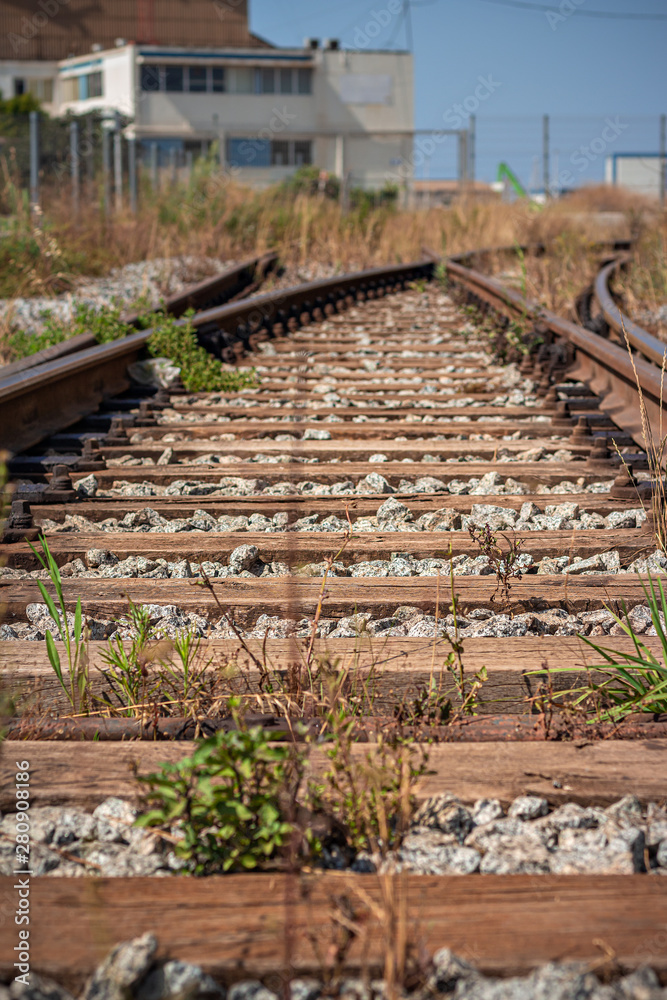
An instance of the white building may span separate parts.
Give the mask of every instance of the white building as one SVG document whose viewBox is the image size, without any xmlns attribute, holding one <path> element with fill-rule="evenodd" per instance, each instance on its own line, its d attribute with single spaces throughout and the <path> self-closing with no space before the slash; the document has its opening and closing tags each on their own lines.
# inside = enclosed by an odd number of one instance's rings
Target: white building
<svg viewBox="0 0 667 1000">
<path fill-rule="evenodd" d="M 368 187 L 381 187 L 397 161 L 409 158 L 412 146 L 412 63 L 410 54 L 393 52 L 351 52 L 334 47 L 297 49 L 205 50 L 126 44 L 117 48 L 59 62 L 56 86 L 56 100 L 59 113 L 83 114 L 93 108 L 120 112 L 132 121 L 132 130 L 147 160 L 153 143 L 164 166 L 171 150 L 195 153 L 205 152 L 211 142 L 217 142 L 226 163 L 242 180 L 260 186 L 281 179 L 300 165 L 313 164 L 340 177 L 348 175 L 352 183 Z"/>
<path fill-rule="evenodd" d="M 187 153 L 197 156 L 216 142 L 221 161 L 245 183 L 261 186 L 280 180 L 301 165 L 310 163 L 355 185 L 378 189 L 400 164 L 410 162 L 413 137 L 413 66 L 410 52 L 342 50 L 334 40 L 320 46 L 312 39 L 301 49 L 277 49 L 248 31 L 246 0 L 187 0 L 174 7 L 174 0 L 152 0 L 152 22 L 140 21 L 146 1 L 138 0 L 135 21 L 120 22 L 124 0 L 110 5 L 101 15 L 99 32 L 90 13 L 84 21 L 90 46 L 58 60 L 0 60 L 0 87 L 5 95 L 29 90 L 45 101 L 51 114 L 84 114 L 94 109 L 122 113 L 136 139 L 143 162 L 184 163 Z M 209 18 L 217 3 L 218 18 L 210 20 L 207 35 L 215 45 L 202 46 L 202 21 L 192 28 L 183 17 L 184 6 Z M 109 44 L 109 32 L 129 26 L 129 30 Z M 69 16 L 78 2 L 89 9 L 83 0 L 67 0 Z M 13 45 L 22 56 L 20 42 Z M 187 44 L 172 43 L 177 37 Z"/>
<path fill-rule="evenodd" d="M 645 196 L 658 198 L 661 194 L 661 165 L 663 173 L 666 167 L 659 153 L 616 153 L 607 157 L 605 164 L 605 183 L 623 187 L 634 192 Z"/>
</svg>

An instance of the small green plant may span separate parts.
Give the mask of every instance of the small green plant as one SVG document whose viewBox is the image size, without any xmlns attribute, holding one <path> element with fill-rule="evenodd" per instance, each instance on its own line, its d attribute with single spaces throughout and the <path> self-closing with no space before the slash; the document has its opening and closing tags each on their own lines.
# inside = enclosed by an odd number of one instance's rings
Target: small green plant
<svg viewBox="0 0 667 1000">
<path fill-rule="evenodd" d="M 190 320 L 195 311 L 188 311 L 184 322 L 160 312 L 144 313 L 137 322 L 141 329 L 152 329 L 146 350 L 152 357 L 167 357 L 181 369 L 181 379 L 188 392 L 209 391 L 233 391 L 258 384 L 255 371 L 223 371 L 220 362 L 198 344 L 194 327 Z M 7 343 L 11 358 L 23 358 L 80 334 L 92 334 L 98 343 L 109 343 L 136 331 L 122 320 L 120 306 L 108 306 L 98 309 L 77 303 L 73 319 L 69 321 L 59 320 L 49 313 L 43 314 L 44 326 L 40 334 L 29 334 L 24 331 L 15 331 L 8 336 Z"/>
<path fill-rule="evenodd" d="M 427 283 L 426 279 L 420 278 L 415 280 L 410 284 L 410 288 L 420 293 L 426 292 Z"/>
<path fill-rule="evenodd" d="M 311 781 L 308 790 L 308 804 L 313 811 L 326 813 L 345 831 L 347 842 L 356 850 L 370 850 L 384 854 L 399 844 L 408 828 L 415 804 L 414 790 L 416 782 L 427 773 L 428 756 L 423 747 L 418 748 L 400 736 L 386 737 L 380 732 L 377 743 L 360 752 L 354 753 L 357 718 L 346 706 L 332 705 L 327 718 L 325 753 L 329 762 L 318 781 Z"/>
<path fill-rule="evenodd" d="M 55 589 L 58 602 L 57 606 L 42 581 L 38 581 L 38 588 L 56 628 L 60 639 L 65 646 L 67 673 L 66 677 L 51 629 L 47 629 L 45 638 L 48 658 L 60 685 L 73 711 L 78 712 L 88 712 L 90 705 L 89 676 L 87 644 L 88 635 L 83 623 L 81 600 L 77 600 L 74 616 L 74 637 L 70 635 L 61 577 L 59 569 L 44 537 L 40 536 L 39 541 L 42 552 L 37 551 L 31 544 L 30 547 L 43 569 L 47 571 Z"/>
<path fill-rule="evenodd" d="M 523 575 L 523 570 L 519 562 L 523 540 L 514 537 L 510 539 L 506 534 L 502 536 L 508 544 L 508 550 L 504 552 L 490 526 L 487 522 L 482 528 L 469 523 L 468 530 L 473 541 L 478 545 L 480 554 L 486 556 L 496 578 L 496 589 L 490 600 L 494 601 L 499 590 L 505 600 L 509 599 L 512 579 L 521 579 Z"/>
<path fill-rule="evenodd" d="M 649 586 L 642 585 L 651 614 L 651 619 L 662 648 L 662 663 L 634 631 L 624 601 L 622 605 L 623 618 L 607 608 L 628 637 L 633 640 L 634 652 L 625 652 L 597 645 L 584 635 L 578 636 L 602 657 L 603 662 L 589 667 L 589 675 L 585 685 L 558 692 L 559 704 L 563 698 L 570 707 L 584 710 L 590 715 L 589 722 L 619 722 L 632 713 L 663 713 L 667 711 L 667 602 L 662 582 L 659 578 L 655 584 L 649 572 Z M 582 672 L 580 667 L 551 668 L 554 673 Z M 600 681 L 593 675 L 602 676 Z"/>
<path fill-rule="evenodd" d="M 115 706 L 108 692 L 104 692 L 98 700 L 122 715 L 130 717 L 140 714 L 158 695 L 157 678 L 149 675 L 148 665 L 158 659 L 169 654 L 173 648 L 171 640 L 158 640 L 147 609 L 130 601 L 128 615 L 133 635 L 128 647 L 120 636 L 113 637 L 101 657 L 107 668 L 100 670 L 117 702 Z"/>
<path fill-rule="evenodd" d="M 521 275 L 520 286 L 521 295 L 524 301 L 524 309 L 527 308 L 527 270 L 524 251 L 520 244 L 515 239 L 514 247 L 519 263 Z"/>
<path fill-rule="evenodd" d="M 199 744 L 193 755 L 174 763 L 162 764 L 159 772 L 136 778 L 149 789 L 147 797 L 148 810 L 137 819 L 136 824 L 142 827 L 164 827 L 175 835 L 174 851 L 187 869 L 199 875 L 220 871 L 249 870 L 266 863 L 288 843 L 293 827 L 287 817 L 294 806 L 303 771 L 303 757 L 291 747 L 271 745 L 271 737 L 259 727 L 245 728 L 238 712 L 239 700 L 233 699 L 230 706 L 238 728 L 227 732 L 219 731 Z"/>
<path fill-rule="evenodd" d="M 154 357 L 167 357 L 181 369 L 181 378 L 185 387 L 188 392 L 214 391 L 236 391 L 243 388 L 255 386 L 258 382 L 255 370 L 223 372 L 220 362 L 198 344 L 194 327 L 191 321 L 194 311 L 188 311 L 183 320 L 161 314 L 154 314 L 142 318 L 142 326 L 152 328 L 148 344 L 148 352 Z"/>
<path fill-rule="evenodd" d="M 394 707 L 394 718 L 400 725 L 419 726 L 434 726 L 445 725 L 450 721 L 453 711 L 452 699 L 447 692 L 443 691 L 435 676 L 431 675 L 426 683 L 418 685 L 414 697 L 408 700 L 403 699 Z"/>
<path fill-rule="evenodd" d="M 75 305 L 73 319 L 66 321 L 59 319 L 47 310 L 42 313 L 43 327 L 40 333 L 30 334 L 20 330 L 10 334 L 7 342 L 12 357 L 18 358 L 26 357 L 71 338 L 84 334 L 90 334 L 100 343 L 106 343 L 126 336 L 131 328 L 121 319 L 120 308 L 116 306 L 106 306 L 100 309 L 79 303 Z"/>
<path fill-rule="evenodd" d="M 434 277 L 440 288 L 445 293 L 449 287 L 449 279 L 447 271 L 447 266 L 445 261 L 441 260 L 436 265 L 434 271 Z"/>
</svg>

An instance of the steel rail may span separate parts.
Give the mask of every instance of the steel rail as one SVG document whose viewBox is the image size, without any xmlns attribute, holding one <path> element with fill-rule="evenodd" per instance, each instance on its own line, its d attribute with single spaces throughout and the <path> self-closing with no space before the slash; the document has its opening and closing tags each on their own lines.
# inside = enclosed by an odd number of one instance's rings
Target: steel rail
<svg viewBox="0 0 667 1000">
<path fill-rule="evenodd" d="M 104 399 L 124 391 L 131 385 L 126 367 L 139 358 L 152 332 L 148 328 L 108 344 L 96 345 L 7 376 L 0 370 L 0 449 L 15 454 L 32 446 L 51 434 L 71 426 L 84 416 L 95 411 Z M 386 288 L 432 273 L 433 261 L 429 259 L 406 264 L 380 267 L 320 280 L 202 311 L 192 321 L 196 328 L 214 329 L 219 353 L 230 350 L 234 359 L 238 356 L 232 345 L 242 349 L 252 348 L 255 337 L 263 333 L 269 336 L 280 328 L 296 327 L 312 318 L 322 318 L 325 313 L 344 308 L 355 300 L 383 295 Z M 177 325 L 183 325 L 189 320 L 176 320 Z"/>
<path fill-rule="evenodd" d="M 181 292 L 162 301 L 156 301 L 145 311 L 152 312 L 162 312 L 179 318 L 190 308 L 201 309 L 220 304 L 255 286 L 258 275 L 262 277 L 277 264 L 277 253 L 271 252 L 248 258 L 237 265 L 202 281 L 184 288 Z M 83 333 L 4 366 L 0 367 L 0 378 L 5 378 L 97 345 L 95 337 L 89 333 Z M 142 314 L 138 312 L 124 314 L 121 319 L 130 326 L 137 326 Z"/>
<path fill-rule="evenodd" d="M 651 334 L 640 327 L 619 309 L 610 292 L 609 284 L 613 275 L 628 262 L 629 257 L 621 256 L 603 267 L 598 274 L 594 286 L 595 295 L 605 321 L 620 339 L 621 344 L 629 344 L 648 360 L 661 367 L 665 362 L 667 345 Z"/>
<path fill-rule="evenodd" d="M 474 295 L 511 319 L 524 316 L 548 331 L 555 337 L 570 344 L 574 351 L 574 364 L 568 371 L 568 375 L 585 383 L 600 399 L 600 410 L 631 436 L 640 447 L 645 448 L 643 419 L 639 399 L 639 387 L 642 393 L 646 418 L 655 437 L 658 433 L 663 409 L 664 395 L 660 369 L 642 357 L 632 357 L 628 350 L 523 298 L 518 292 L 503 285 L 496 279 L 465 267 L 455 261 L 447 260 L 446 265 L 449 277 Z"/>
</svg>

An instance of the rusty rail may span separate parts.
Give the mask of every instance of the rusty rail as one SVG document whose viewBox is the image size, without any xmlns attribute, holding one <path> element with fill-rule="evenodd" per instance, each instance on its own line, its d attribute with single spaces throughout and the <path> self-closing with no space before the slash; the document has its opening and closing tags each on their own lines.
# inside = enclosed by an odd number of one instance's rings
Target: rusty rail
<svg viewBox="0 0 667 1000">
<path fill-rule="evenodd" d="M 619 309 L 610 292 L 609 283 L 614 274 L 628 262 L 629 258 L 624 255 L 605 265 L 597 276 L 594 287 L 595 295 L 605 321 L 618 337 L 621 344 L 625 346 L 626 341 L 650 362 L 662 367 L 665 360 L 666 345 L 657 338 L 640 327 Z"/>
<path fill-rule="evenodd" d="M 71 426 L 84 416 L 95 411 L 104 398 L 116 395 L 129 387 L 128 365 L 138 359 L 152 332 L 148 328 L 109 344 L 97 345 L 8 376 L 0 371 L 0 449 L 15 453 L 35 445 L 48 435 Z M 386 290 L 431 273 L 434 264 L 430 259 L 412 263 L 372 269 L 308 283 L 202 311 L 192 321 L 196 329 L 204 331 L 213 352 L 227 361 L 234 361 L 243 350 L 252 349 L 257 338 L 282 328 L 295 328 L 313 318 L 323 318 L 324 314 L 345 308 L 357 300 L 382 296 Z"/>
<path fill-rule="evenodd" d="M 254 288 L 258 278 L 262 278 L 276 266 L 278 258 L 276 253 L 272 252 L 259 256 L 254 256 L 212 277 L 187 287 L 181 292 L 162 301 L 156 301 L 148 308 L 148 312 L 163 312 L 180 318 L 188 308 L 202 309 L 219 305 L 240 294 Z M 96 346 L 97 342 L 93 334 L 85 333 L 51 346 L 0 368 L 0 377 L 4 379 L 39 366 Z M 123 314 L 122 319 L 130 326 L 137 326 L 141 315 L 137 312 Z"/>
<path fill-rule="evenodd" d="M 554 339 L 569 344 L 574 352 L 574 363 L 568 372 L 569 376 L 582 381 L 600 398 L 600 410 L 631 436 L 640 447 L 645 448 L 642 415 L 640 410 L 638 385 L 641 389 L 647 419 L 652 428 L 659 428 L 664 396 L 660 369 L 642 357 L 632 357 L 625 346 L 618 345 L 523 298 L 520 293 L 501 284 L 498 280 L 449 260 L 447 264 L 447 271 L 451 280 L 465 288 L 473 297 L 509 318 L 525 317 Z M 646 339 L 651 336 L 636 328 Z"/>
</svg>

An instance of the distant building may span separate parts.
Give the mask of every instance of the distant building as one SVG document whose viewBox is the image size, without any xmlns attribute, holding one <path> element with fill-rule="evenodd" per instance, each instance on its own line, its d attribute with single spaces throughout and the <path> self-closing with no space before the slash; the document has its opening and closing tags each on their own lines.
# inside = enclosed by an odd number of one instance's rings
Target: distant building
<svg viewBox="0 0 667 1000">
<path fill-rule="evenodd" d="M 0 0 L 3 34 L 0 43 L 0 88 L 5 96 L 32 91 L 52 114 L 83 114 L 94 109 L 121 113 L 135 136 L 145 162 L 182 165 L 186 157 L 204 154 L 215 141 L 222 162 L 244 182 L 264 186 L 286 176 L 300 166 L 311 164 L 361 187 L 381 187 L 398 165 L 411 163 L 413 132 L 413 66 L 410 52 L 341 50 L 335 40 L 308 40 L 301 49 L 277 48 L 249 31 L 246 0 L 81 0 Z"/>
<path fill-rule="evenodd" d="M 617 153 L 607 156 L 605 166 L 605 181 L 615 186 L 621 186 L 627 189 L 649 197 L 659 197 L 661 193 L 661 158 L 659 153 Z M 663 172 L 665 168 L 663 160 L 662 167 Z"/>
</svg>

